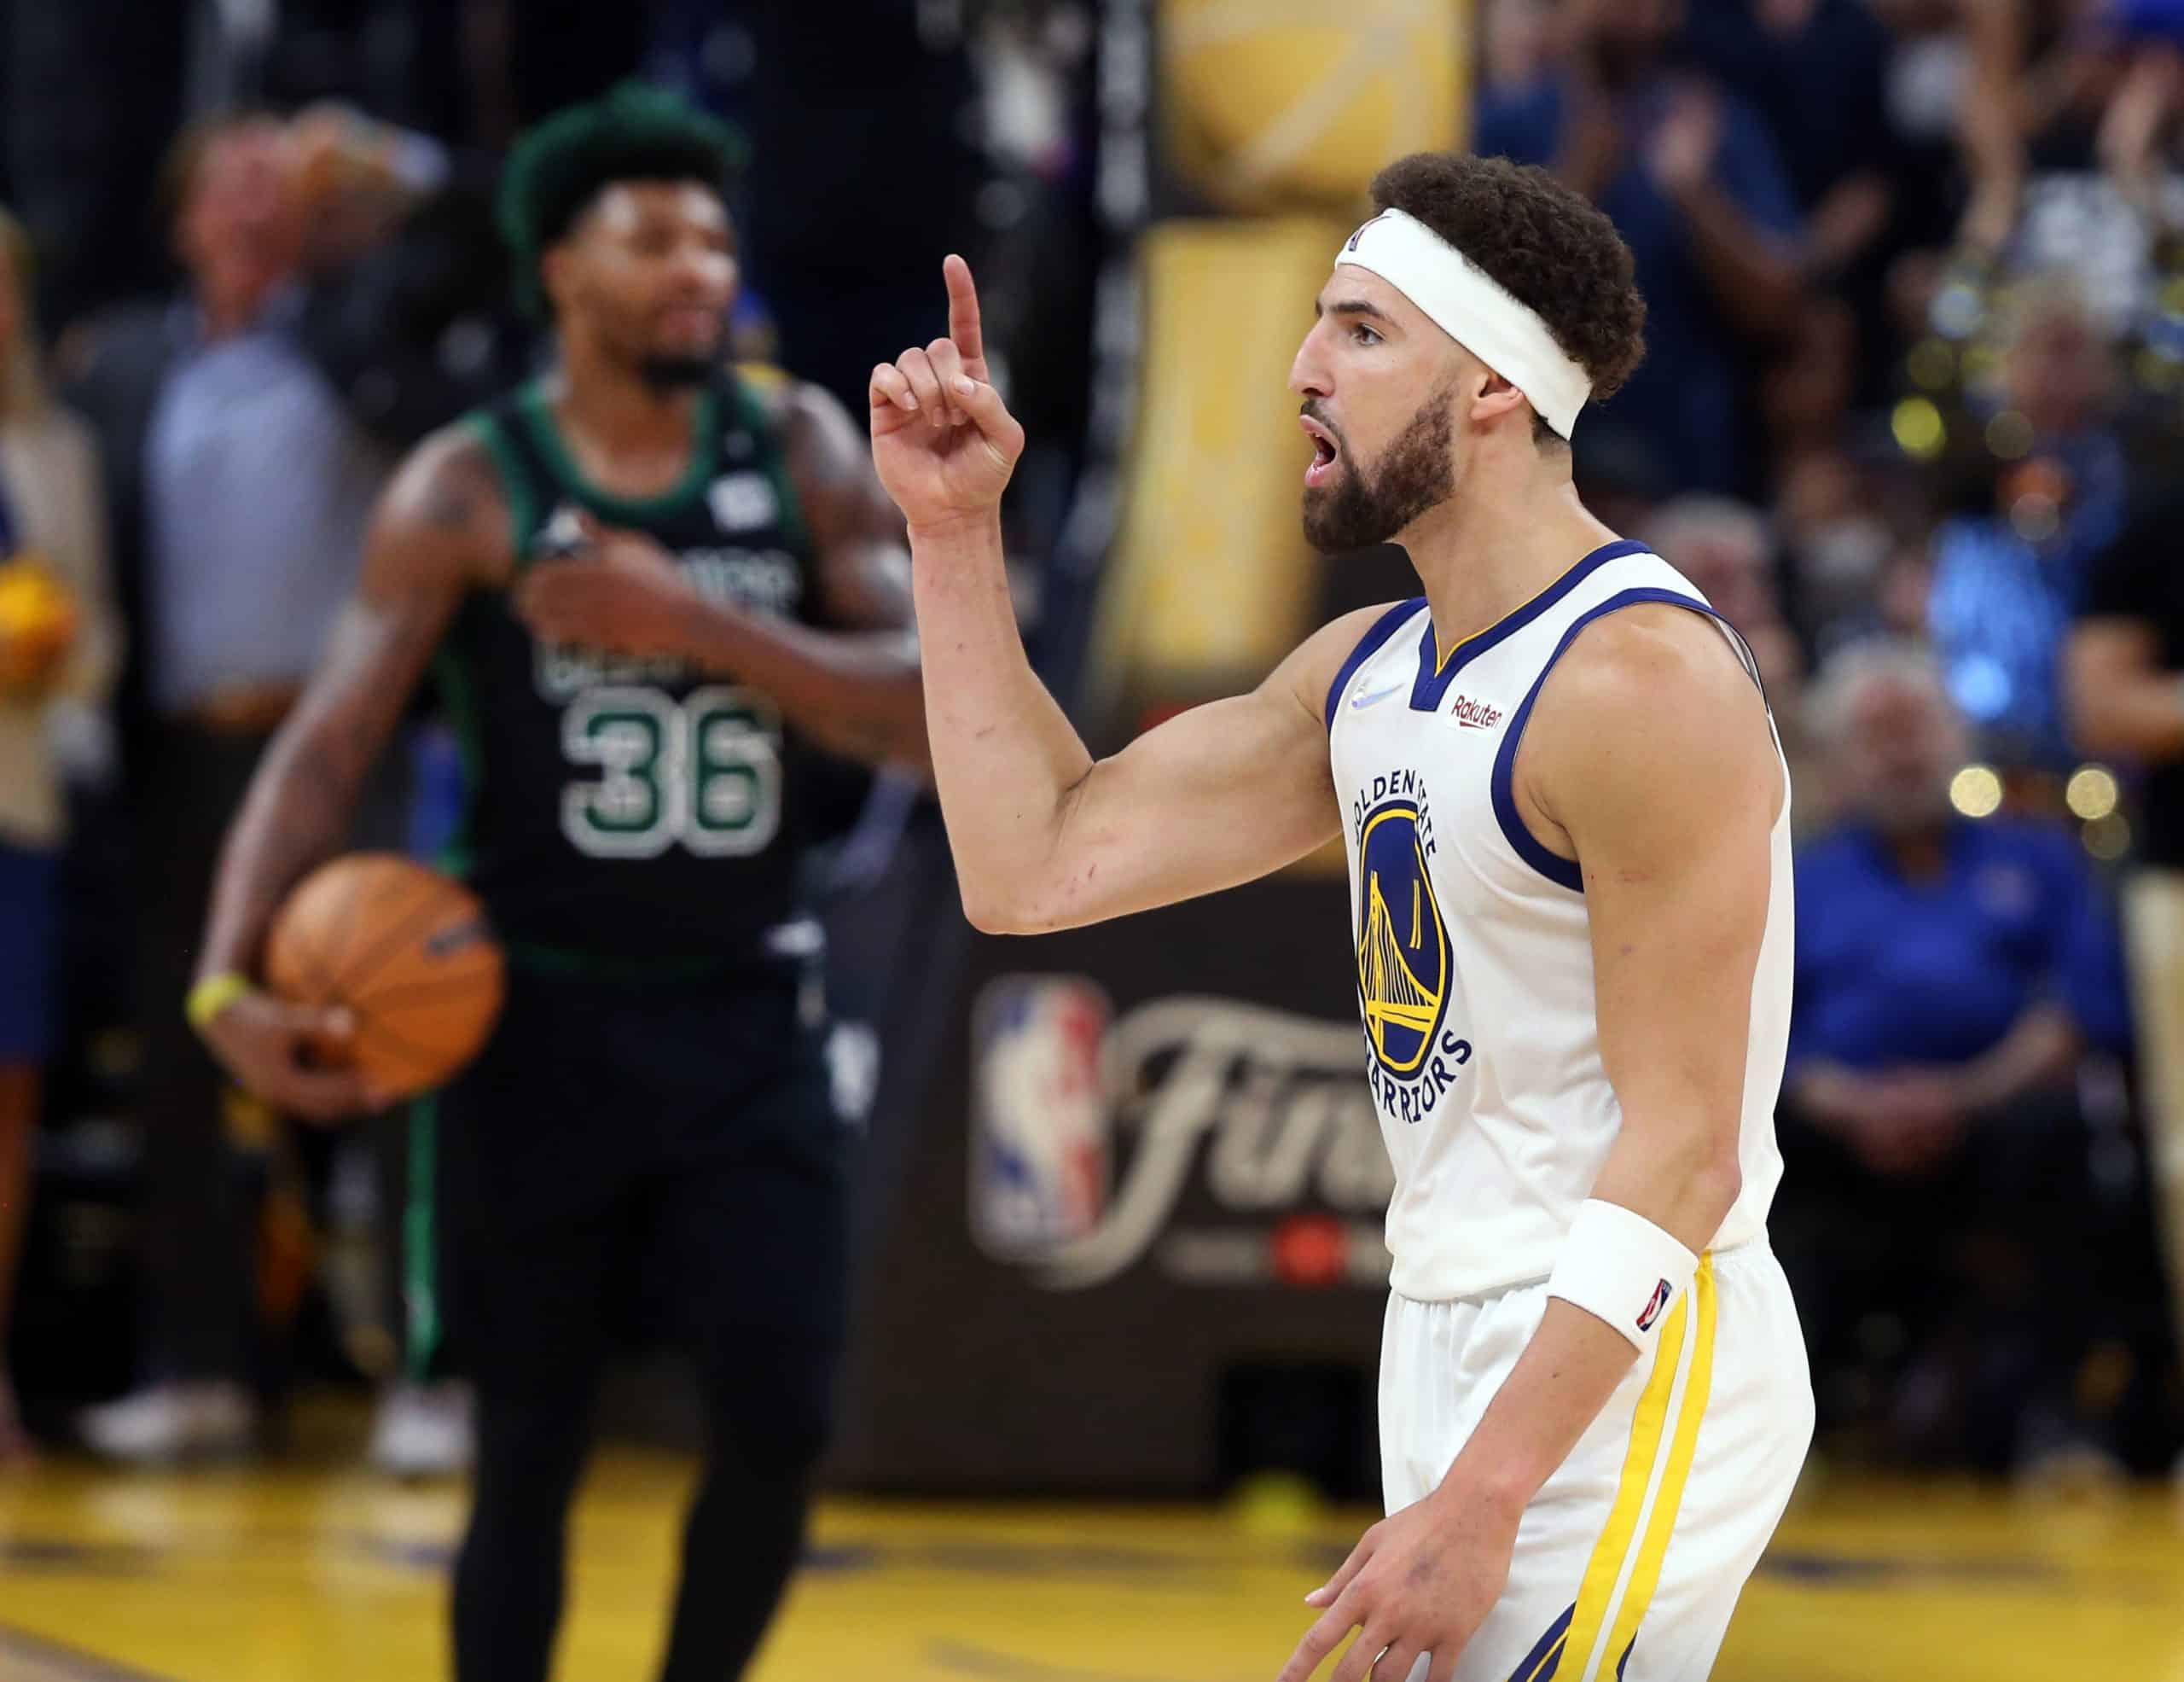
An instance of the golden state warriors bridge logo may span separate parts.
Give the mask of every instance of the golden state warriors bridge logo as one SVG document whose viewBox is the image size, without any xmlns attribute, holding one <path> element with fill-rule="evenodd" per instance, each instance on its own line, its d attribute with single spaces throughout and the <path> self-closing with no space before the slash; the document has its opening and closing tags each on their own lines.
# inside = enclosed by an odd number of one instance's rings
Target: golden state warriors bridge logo
<svg viewBox="0 0 2184 1682">
<path fill-rule="evenodd" d="M 1375 777 L 1353 804 L 1352 819 L 1356 828 L 1358 905 L 1356 955 L 1361 1016 L 1372 1059 L 1368 1073 L 1381 1105 L 1391 1115 L 1413 1123 L 1431 1112 L 1471 1056 L 1472 1047 L 1443 1024 L 1453 969 L 1449 937 L 1433 888 L 1429 862 L 1434 850 L 1431 816 L 1414 772 Z"/>
</svg>

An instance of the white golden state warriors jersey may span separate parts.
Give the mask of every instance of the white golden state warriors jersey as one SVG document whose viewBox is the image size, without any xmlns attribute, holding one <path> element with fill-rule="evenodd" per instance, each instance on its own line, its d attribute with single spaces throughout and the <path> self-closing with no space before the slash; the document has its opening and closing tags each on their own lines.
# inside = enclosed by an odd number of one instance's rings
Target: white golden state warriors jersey
<svg viewBox="0 0 2184 1682">
<path fill-rule="evenodd" d="M 1594 551 L 1525 607 L 1440 657 L 1423 597 L 1392 608 L 1368 632 L 1336 678 L 1327 703 L 1333 778 L 1345 815 L 1360 1003 L 1373 1093 L 1397 1179 L 1386 1223 L 1394 1291 L 1422 1301 L 1484 1295 L 1546 1278 L 1618 1136 L 1622 1114 L 1600 1058 L 1586 903 L 1578 866 L 1547 851 L 1524 825 L 1513 797 L 1513 769 L 1522 734 L 1545 677 L 1584 625 L 1637 602 L 1669 602 L 1712 616 L 1757 681 L 1748 649 L 1683 577 L 1640 544 L 1618 541 Z M 1792 993 L 1792 899 L 1786 766 L 1783 810 L 1772 831 L 1770 903 L 1751 998 L 1740 1146 L 1742 1191 L 1711 1248 L 1726 1248 L 1760 1237 L 1781 1170 L 1773 1118 L 1785 1061 Z"/>
</svg>

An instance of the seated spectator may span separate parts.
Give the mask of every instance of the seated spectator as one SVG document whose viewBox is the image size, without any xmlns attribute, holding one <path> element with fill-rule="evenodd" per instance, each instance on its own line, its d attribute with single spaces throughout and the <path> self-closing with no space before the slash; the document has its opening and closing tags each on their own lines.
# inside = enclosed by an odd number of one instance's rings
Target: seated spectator
<svg viewBox="0 0 2184 1682">
<path fill-rule="evenodd" d="M 1734 492 L 1757 473 L 1760 463 L 1746 451 L 1740 373 L 1752 341 L 1780 342 L 1796 329 L 1803 298 L 1798 205 L 1771 137 L 1753 110 L 1703 77 L 1673 69 L 1668 50 L 1683 21 L 1683 0 L 1569 0 L 1563 11 L 1565 49 L 1525 80 L 1490 85 L 1481 95 L 1475 139 L 1477 151 L 1548 166 L 1608 213 L 1633 250 L 1636 281 L 1647 300 L 1648 357 L 1623 392 L 1588 419 L 1577 440 L 1579 471 L 1597 450 L 1637 452 L 1650 459 L 1654 480 L 1670 488 Z M 1500 61 L 1516 74 L 1532 61 L 1512 45 Z"/>
<path fill-rule="evenodd" d="M 2096 1225 L 2074 1078 L 2082 1045 L 2120 1038 L 2123 1010 L 2114 944 L 2087 859 L 2061 828 L 2002 816 L 1976 822 L 1954 813 L 1948 789 L 1966 742 L 1931 660 L 1909 644 L 1875 642 L 1847 649 L 1822 671 L 1810 703 L 1820 748 L 1835 758 L 1850 806 L 1840 828 L 1800 847 L 1797 861 L 1797 992 L 1781 1128 L 1787 1171 L 1775 1229 L 1812 1344 L 1824 1419 L 1840 1424 L 1867 1410 L 1858 1388 L 1874 1316 L 1900 1314 L 1902 1352 L 1887 1423 L 1900 1452 L 1961 1454 L 1989 1470 L 2023 1464 L 2091 1429 L 2073 1413 L 2072 1379 L 2091 1334 L 2088 1316 L 2054 1313 L 2053 1301 L 2089 1302 Z"/>
<path fill-rule="evenodd" d="M 15 1269 L 26 1209 L 43 1065 L 50 1049 L 58 858 L 67 818 L 61 779 L 47 742 L 46 726 L 55 701 L 101 700 L 114 668 L 118 630 L 107 597 L 105 537 L 96 454 L 88 430 L 49 400 L 36 358 L 28 247 L 15 223 L 0 212 L 0 1469 L 27 1454 L 6 1361 Z"/>
</svg>

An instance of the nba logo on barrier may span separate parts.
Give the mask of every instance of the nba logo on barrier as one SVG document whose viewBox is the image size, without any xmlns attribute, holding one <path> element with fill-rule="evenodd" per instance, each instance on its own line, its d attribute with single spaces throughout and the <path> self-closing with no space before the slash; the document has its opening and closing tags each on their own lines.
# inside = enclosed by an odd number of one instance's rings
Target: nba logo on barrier
<svg viewBox="0 0 2184 1682">
<path fill-rule="evenodd" d="M 973 1230 L 983 1248 L 1004 1260 L 1028 1259 L 1089 1235 L 1106 1212 L 1110 1166 L 1110 1116 L 1101 1061 L 1111 1010 L 1103 992 L 1082 978 L 1011 976 L 996 979 L 982 992 L 973 1014 L 970 1206 Z"/>
<path fill-rule="evenodd" d="M 1666 1279 L 1658 1281 L 1647 1304 L 1636 1320 L 1636 1328 L 1641 1331 L 1650 1330 L 1672 1295 L 1672 1287 Z"/>
</svg>

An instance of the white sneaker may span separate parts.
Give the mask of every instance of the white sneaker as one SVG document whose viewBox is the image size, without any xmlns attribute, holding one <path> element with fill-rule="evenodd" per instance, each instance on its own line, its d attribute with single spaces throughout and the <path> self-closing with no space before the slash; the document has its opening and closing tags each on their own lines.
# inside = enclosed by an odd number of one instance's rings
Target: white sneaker
<svg viewBox="0 0 2184 1682">
<path fill-rule="evenodd" d="M 94 1452 L 109 1458 L 142 1464 L 247 1453 L 254 1446 L 258 1423 L 256 1406 L 237 1383 L 219 1381 L 156 1385 L 79 1413 L 77 1426 L 84 1442 Z"/>
<path fill-rule="evenodd" d="M 374 1469 L 397 1478 L 413 1479 L 451 1476 L 469 1470 L 474 1456 L 471 1390 L 468 1385 L 454 1380 L 427 1387 L 400 1383 L 386 1392 L 378 1409 L 368 1456 Z"/>
</svg>

